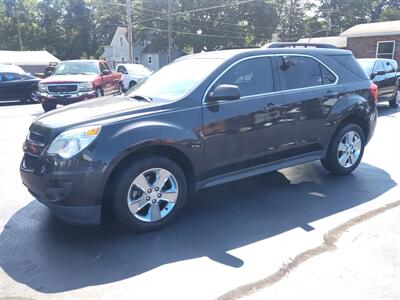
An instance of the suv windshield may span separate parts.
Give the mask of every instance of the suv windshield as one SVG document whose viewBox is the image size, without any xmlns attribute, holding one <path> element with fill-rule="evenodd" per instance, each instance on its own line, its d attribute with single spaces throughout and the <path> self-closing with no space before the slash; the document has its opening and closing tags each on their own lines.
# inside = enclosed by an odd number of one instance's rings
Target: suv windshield
<svg viewBox="0 0 400 300">
<path fill-rule="evenodd" d="M 58 65 L 55 71 L 54 75 L 65 75 L 84 74 L 97 74 L 98 72 L 97 63 L 95 62 L 63 62 Z"/>
<path fill-rule="evenodd" d="M 168 100 L 177 100 L 186 95 L 208 75 L 220 65 L 224 61 L 221 59 L 183 59 L 172 63 L 164 67 L 151 75 L 146 80 L 139 84 L 129 91 L 128 96 L 133 96 L 137 95 L 158 98 L 162 98 Z"/>
</svg>

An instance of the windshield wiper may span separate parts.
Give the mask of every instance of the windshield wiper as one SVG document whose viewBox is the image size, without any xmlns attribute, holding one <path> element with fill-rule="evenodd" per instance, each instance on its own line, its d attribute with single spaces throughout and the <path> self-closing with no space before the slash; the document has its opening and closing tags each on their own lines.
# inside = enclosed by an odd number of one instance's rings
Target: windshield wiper
<svg viewBox="0 0 400 300">
<path fill-rule="evenodd" d="M 153 101 L 152 100 L 152 98 L 147 96 L 137 95 L 132 95 L 134 96 L 129 96 L 130 98 L 138 100 L 143 100 L 149 102 Z"/>
</svg>

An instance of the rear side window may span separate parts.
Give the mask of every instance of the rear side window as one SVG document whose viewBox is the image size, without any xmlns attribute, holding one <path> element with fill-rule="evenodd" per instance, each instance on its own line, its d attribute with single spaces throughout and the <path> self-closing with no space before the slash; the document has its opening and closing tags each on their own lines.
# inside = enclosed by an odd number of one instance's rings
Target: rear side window
<svg viewBox="0 0 400 300">
<path fill-rule="evenodd" d="M 241 96 L 248 96 L 266 93 L 274 91 L 274 87 L 271 62 L 270 57 L 261 57 L 259 58 L 254 58 L 242 61 L 231 68 L 217 80 L 212 89 L 213 90 L 217 85 L 226 84 L 236 85 L 240 88 Z"/>
<path fill-rule="evenodd" d="M 278 71 L 283 90 L 287 90 L 310 87 L 319 86 L 326 84 L 331 84 L 335 82 L 336 78 L 334 74 L 316 60 L 310 57 L 296 56 L 280 56 L 278 59 Z"/>
<path fill-rule="evenodd" d="M 3 80 L 6 81 L 10 81 L 21 80 L 21 75 L 14 73 L 4 73 L 3 76 Z"/>
<path fill-rule="evenodd" d="M 356 75 L 357 76 L 364 79 L 369 79 L 368 75 L 366 73 L 362 68 L 358 61 L 354 58 L 354 56 L 350 54 L 345 54 L 347 55 L 330 55 L 330 57 L 349 71 Z"/>
<path fill-rule="evenodd" d="M 386 61 L 384 64 L 386 73 L 391 73 L 395 72 L 395 68 L 393 64 L 389 61 Z"/>
</svg>

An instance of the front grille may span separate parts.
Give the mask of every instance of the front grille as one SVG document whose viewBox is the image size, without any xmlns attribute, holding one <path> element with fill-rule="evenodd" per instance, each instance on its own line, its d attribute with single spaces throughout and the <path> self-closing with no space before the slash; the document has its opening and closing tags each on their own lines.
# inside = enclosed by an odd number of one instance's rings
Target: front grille
<svg viewBox="0 0 400 300">
<path fill-rule="evenodd" d="M 48 91 L 52 93 L 72 93 L 77 91 L 78 87 L 78 85 L 76 84 L 60 84 L 56 85 L 49 85 L 48 87 Z"/>
</svg>

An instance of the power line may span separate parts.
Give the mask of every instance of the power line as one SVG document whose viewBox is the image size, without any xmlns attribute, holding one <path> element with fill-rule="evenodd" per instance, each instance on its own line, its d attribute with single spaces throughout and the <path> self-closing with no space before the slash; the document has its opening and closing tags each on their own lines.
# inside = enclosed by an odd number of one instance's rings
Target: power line
<svg viewBox="0 0 400 300">
<path fill-rule="evenodd" d="M 197 36 L 202 37 L 216 37 L 220 38 L 237 39 L 244 40 L 245 38 L 238 37 L 224 36 L 220 35 L 204 34 L 200 34 L 188 32 L 176 31 L 172 31 L 173 33 L 177 33 L 181 34 Z M 143 27 L 141 28 L 145 29 L 162 32 L 168 32 L 168 30 L 167 29 L 163 29 L 148 27 Z"/>
<path fill-rule="evenodd" d="M 181 12 L 174 13 L 173 15 L 177 15 L 189 13 L 201 11 L 209 10 L 213 9 L 226 7 L 243 4 L 251 2 L 257 1 L 259 0 L 246 0 L 244 1 L 240 1 L 228 4 L 226 4 L 214 6 L 202 8 L 190 10 L 185 11 Z"/>
</svg>

